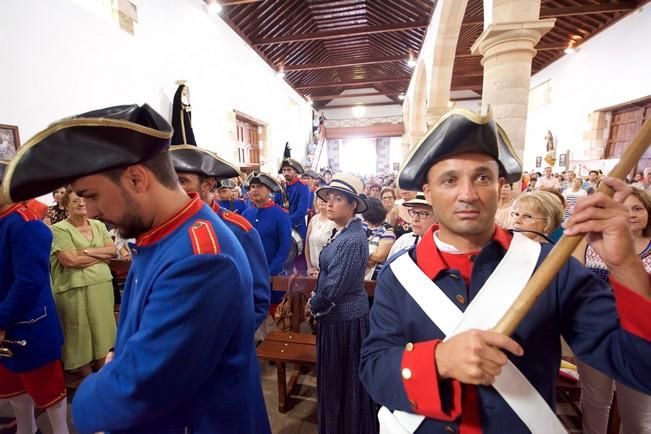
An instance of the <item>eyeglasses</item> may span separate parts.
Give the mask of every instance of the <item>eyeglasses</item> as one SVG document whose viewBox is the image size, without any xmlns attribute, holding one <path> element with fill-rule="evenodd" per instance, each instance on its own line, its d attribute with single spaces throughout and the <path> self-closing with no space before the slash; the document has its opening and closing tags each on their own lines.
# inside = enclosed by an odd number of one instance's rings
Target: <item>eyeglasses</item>
<svg viewBox="0 0 651 434">
<path fill-rule="evenodd" d="M 413 218 L 417 217 L 420 219 L 427 219 L 431 217 L 433 213 L 426 211 L 417 211 L 409 208 L 408 212 L 409 216 Z"/>
<path fill-rule="evenodd" d="M 546 218 L 542 217 L 536 217 L 526 213 L 521 213 L 513 211 L 512 211 L 510 215 L 515 220 L 522 218 L 522 222 L 528 223 L 534 220 L 538 220 L 538 219 L 542 220 L 546 220 Z"/>
</svg>

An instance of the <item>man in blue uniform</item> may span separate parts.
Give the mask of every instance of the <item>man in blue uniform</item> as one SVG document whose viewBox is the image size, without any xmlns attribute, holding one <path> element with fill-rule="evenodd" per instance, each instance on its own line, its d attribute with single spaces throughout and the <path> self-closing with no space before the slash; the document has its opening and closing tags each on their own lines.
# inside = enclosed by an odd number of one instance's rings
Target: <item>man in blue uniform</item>
<svg viewBox="0 0 651 434">
<path fill-rule="evenodd" d="M 310 201 L 311 196 L 310 187 L 298 176 L 304 173 L 302 165 L 297 161 L 291 158 L 286 158 L 282 161 L 279 173 L 282 173 L 287 182 L 286 193 L 288 199 L 289 205 L 288 211 L 292 226 L 292 228 L 298 232 L 303 240 L 305 240 L 307 228 L 306 221 L 307 212 L 311 205 Z"/>
<path fill-rule="evenodd" d="M 287 211 L 273 202 L 272 193 L 280 190 L 280 186 L 268 174 L 253 172 L 247 179 L 249 194 L 255 206 L 246 210 L 244 216 L 256 229 L 260 235 L 264 249 L 270 274 L 274 276 L 281 274 L 291 248 L 291 224 Z M 273 305 L 279 302 L 284 292 L 271 290 L 271 304 Z"/>
<path fill-rule="evenodd" d="M 234 181 L 230 179 L 222 179 L 218 186 L 217 193 L 219 198 L 218 203 L 219 206 L 229 211 L 237 213 L 241 215 L 247 207 L 246 202 L 239 198 L 234 198 L 234 191 L 237 187 Z"/>
<path fill-rule="evenodd" d="M 46 409 L 54 434 L 68 434 L 66 392 L 60 360 L 63 337 L 50 286 L 49 257 L 52 240 L 51 231 L 32 211 L 21 204 L 0 205 L 0 346 L 4 351 L 0 356 L 0 399 L 8 399 L 16 415 L 18 434 L 35 433 L 34 404 Z M 0 184 L 7 162 L 0 160 Z M 24 346 L 19 345 L 18 341 L 26 341 Z"/>
<path fill-rule="evenodd" d="M 611 269 L 613 290 L 572 259 L 563 266 L 511 337 L 489 331 L 501 318 L 535 269 L 551 250 L 549 245 L 542 246 L 517 233 L 512 235 L 494 224 L 498 193 L 503 182 L 516 182 L 522 170 L 506 136 L 489 115 L 482 116 L 463 110 L 453 110 L 441 118 L 409 155 L 399 175 L 400 188 L 425 191 L 440 223 L 427 230 L 418 246 L 393 258 L 379 277 L 370 318 L 370 333 L 362 348 L 361 379 L 373 399 L 384 406 L 378 417 L 388 433 L 561 433 L 565 431 L 554 414 L 555 384 L 560 361 L 560 336 L 564 337 L 578 358 L 622 382 L 649 394 L 651 390 L 651 282 L 635 252 L 627 223 L 627 213 L 621 204 L 599 193 L 577 206 L 577 211 L 566 224 L 566 234 L 589 233 L 588 239 Z M 606 179 L 617 190 L 615 198 L 621 202 L 628 192 L 622 181 Z"/>
<path fill-rule="evenodd" d="M 239 170 L 232 165 L 211 152 L 196 146 L 184 145 L 170 147 L 170 152 L 175 170 L 182 188 L 189 194 L 195 193 L 215 211 L 237 238 L 246 254 L 247 260 L 246 266 L 250 268 L 253 278 L 253 294 L 256 330 L 262 323 L 268 314 L 270 295 L 270 277 L 264 249 L 257 231 L 253 227 L 243 216 L 227 210 L 223 208 L 213 199 L 211 194 L 219 178 L 239 176 Z"/>
<path fill-rule="evenodd" d="M 150 107 L 133 105 L 106 108 L 57 122 L 28 141 L 10 164 L 2 185 L 3 196 L 11 201 L 20 200 L 50 191 L 56 186 L 71 183 L 73 190 L 86 200 L 89 215 L 115 225 L 123 238 L 136 238 L 133 261 L 124 290 L 114 356 L 101 371 L 87 378 L 76 392 L 73 404 L 73 419 L 79 433 L 109 432 L 132 433 L 270 433 L 263 399 L 254 347 L 254 319 L 250 269 L 239 265 L 246 262 L 245 254 L 231 231 L 198 196 L 188 197 L 179 185 L 168 151 L 172 131 L 170 125 Z"/>
</svg>

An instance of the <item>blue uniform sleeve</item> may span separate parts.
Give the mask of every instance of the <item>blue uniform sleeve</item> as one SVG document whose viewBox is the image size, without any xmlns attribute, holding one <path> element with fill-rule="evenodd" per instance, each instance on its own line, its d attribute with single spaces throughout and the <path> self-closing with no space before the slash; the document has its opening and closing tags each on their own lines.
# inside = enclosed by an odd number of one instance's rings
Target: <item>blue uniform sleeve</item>
<svg viewBox="0 0 651 434">
<path fill-rule="evenodd" d="M 374 296 L 373 305 L 369 315 L 369 334 L 363 342 L 361 350 L 360 373 L 360 378 L 365 388 L 374 401 L 391 409 L 413 412 L 403 385 L 403 380 L 401 374 L 401 364 L 405 346 L 407 342 L 402 329 L 402 316 L 399 308 L 404 304 L 401 300 L 405 293 L 403 289 L 400 296 L 395 289 L 400 287 L 389 267 L 385 267 L 378 278 Z"/>
<path fill-rule="evenodd" d="M 278 206 L 283 207 L 284 207 L 284 205 L 283 196 L 281 192 L 277 192 L 275 193 L 274 194 L 274 201 Z"/>
<path fill-rule="evenodd" d="M 560 313 L 562 333 L 577 358 L 620 382 L 647 394 L 651 394 L 651 342 L 635 335 L 622 328 L 617 314 L 614 296 L 610 287 L 586 268 L 581 265 L 572 257 L 569 264 L 564 267 L 558 277 L 559 298 L 561 299 Z"/>
<path fill-rule="evenodd" d="M 335 254 L 336 260 L 331 263 L 326 270 L 321 270 L 321 273 L 325 274 L 325 278 L 320 278 L 315 293 L 310 300 L 310 307 L 313 313 L 317 314 L 321 314 L 329 310 L 348 289 L 351 286 L 346 282 L 351 282 L 363 275 L 368 261 L 368 245 L 364 239 L 352 239 L 330 246 L 338 248 Z"/>
<path fill-rule="evenodd" d="M 259 327 L 267 316 L 270 304 L 271 293 L 269 268 L 267 264 L 265 252 L 258 232 L 254 229 L 244 233 L 241 241 L 251 269 L 253 278 L 253 289 L 255 330 Z"/>
<path fill-rule="evenodd" d="M 124 344 L 113 360 L 100 371 L 82 382 L 74 397 L 73 417 L 76 428 L 81 433 L 124 430 L 144 424 L 184 402 L 202 386 L 218 366 L 235 330 L 247 321 L 250 292 L 245 289 L 235 261 L 227 255 L 195 255 L 177 262 L 158 277 L 141 314 L 140 327 Z"/>
<path fill-rule="evenodd" d="M 235 201 L 235 209 L 241 216 L 243 213 L 247 208 L 247 207 L 246 203 L 242 200 L 239 199 Z"/>
<path fill-rule="evenodd" d="M 277 242 L 278 248 L 274 257 L 270 263 L 269 268 L 271 275 L 277 275 L 281 273 L 285 262 L 289 254 L 291 247 L 291 222 L 288 214 L 278 208 L 278 217 L 276 223 Z"/>
<path fill-rule="evenodd" d="M 309 187 L 300 183 L 298 193 L 298 200 L 296 205 L 293 211 L 290 216 L 292 227 L 297 228 L 301 228 L 305 226 L 305 218 L 307 214 L 307 211 L 310 206 L 310 192 Z"/>
<path fill-rule="evenodd" d="M 34 307 L 41 292 L 45 286 L 50 287 L 49 269 L 50 265 L 49 258 L 52 241 L 52 233 L 46 225 L 38 220 L 17 224 L 11 240 L 12 248 L 13 271 L 15 278 L 7 295 L 0 303 L 0 329 L 5 330 L 14 323 L 20 321 L 27 312 Z"/>
</svg>

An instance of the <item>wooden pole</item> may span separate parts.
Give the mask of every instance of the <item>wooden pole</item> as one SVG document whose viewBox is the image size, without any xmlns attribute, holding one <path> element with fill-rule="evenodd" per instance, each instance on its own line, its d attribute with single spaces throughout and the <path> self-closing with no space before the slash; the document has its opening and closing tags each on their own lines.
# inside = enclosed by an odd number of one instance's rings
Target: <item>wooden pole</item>
<svg viewBox="0 0 651 434">
<path fill-rule="evenodd" d="M 496 326 L 494 331 L 507 335 L 511 335 L 561 268 L 567 261 L 576 247 L 585 235 L 563 236 L 559 241 L 532 276 L 522 292 Z M 609 174 L 609 176 L 623 179 L 635 166 L 645 152 L 651 142 L 651 117 L 643 125 L 641 129 L 623 154 L 619 162 Z M 598 191 L 612 197 L 614 191 L 602 182 Z"/>
</svg>

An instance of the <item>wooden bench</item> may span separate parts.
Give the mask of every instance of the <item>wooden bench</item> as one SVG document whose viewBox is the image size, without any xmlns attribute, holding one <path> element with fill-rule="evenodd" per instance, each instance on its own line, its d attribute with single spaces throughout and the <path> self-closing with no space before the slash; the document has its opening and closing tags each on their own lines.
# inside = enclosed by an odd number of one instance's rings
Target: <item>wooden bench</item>
<svg viewBox="0 0 651 434">
<path fill-rule="evenodd" d="M 316 365 L 316 336 L 307 334 L 275 331 L 268 334 L 261 344 L 257 348 L 257 354 L 259 359 L 275 362 L 277 371 L 278 403 L 278 409 L 280 413 L 285 413 L 288 409 L 288 402 L 291 395 L 295 394 L 295 390 L 299 379 L 303 372 L 302 367 L 307 366 L 312 367 Z M 286 375 L 286 363 L 293 363 L 295 366 L 288 383 Z"/>
<path fill-rule="evenodd" d="M 269 333 L 257 348 L 258 359 L 274 362 L 277 368 L 278 408 L 280 413 L 285 413 L 288 409 L 290 395 L 295 395 L 295 391 L 299 377 L 316 366 L 316 335 L 305 333 L 300 333 L 301 324 L 304 320 L 305 299 L 301 295 L 309 298 L 316 285 L 316 279 L 311 277 L 293 275 L 291 276 L 277 276 L 272 279 L 272 289 L 279 291 L 285 291 L 290 299 L 291 307 L 291 324 L 289 332 L 276 331 Z M 374 293 L 376 281 L 365 281 L 365 289 L 371 297 Z M 295 365 L 288 383 L 286 368 L 287 362 Z"/>
</svg>

